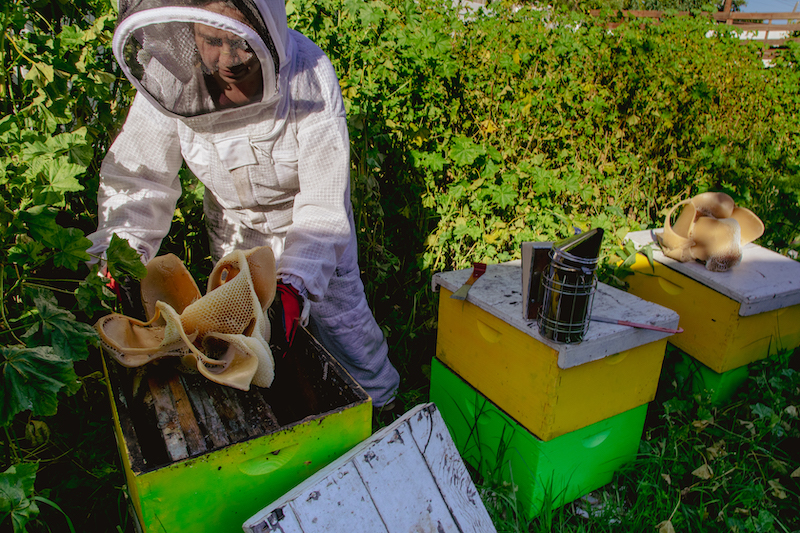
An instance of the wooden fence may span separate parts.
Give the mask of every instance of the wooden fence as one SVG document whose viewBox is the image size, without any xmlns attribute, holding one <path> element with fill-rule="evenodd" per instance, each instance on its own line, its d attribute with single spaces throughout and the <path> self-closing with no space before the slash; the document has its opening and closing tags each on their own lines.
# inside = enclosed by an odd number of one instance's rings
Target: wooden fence
<svg viewBox="0 0 800 533">
<path fill-rule="evenodd" d="M 762 59 L 770 59 L 785 49 L 788 41 L 800 42 L 800 37 L 791 36 L 796 32 L 800 32 L 800 13 L 796 12 L 784 13 L 749 13 L 726 11 L 712 13 L 704 13 L 720 23 L 742 32 L 742 42 L 750 42 L 755 41 L 763 45 L 762 52 Z M 621 21 L 608 23 L 608 28 L 615 28 L 625 21 L 638 18 L 661 19 L 666 13 L 662 11 L 634 10 L 619 10 Z M 675 12 L 674 16 L 691 16 L 691 12 Z M 589 12 L 594 16 L 599 15 L 600 10 L 593 10 Z M 784 20 L 788 23 L 774 23 Z M 776 37 L 770 38 L 770 32 Z"/>
</svg>

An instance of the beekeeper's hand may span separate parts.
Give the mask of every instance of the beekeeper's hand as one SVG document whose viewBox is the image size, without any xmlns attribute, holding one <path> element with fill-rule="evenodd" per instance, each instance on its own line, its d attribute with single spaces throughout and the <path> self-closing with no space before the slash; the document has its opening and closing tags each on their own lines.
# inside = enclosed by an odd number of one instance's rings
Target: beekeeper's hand
<svg viewBox="0 0 800 533">
<path fill-rule="evenodd" d="M 280 281 L 277 284 L 276 296 L 272 305 L 275 315 L 275 322 L 281 327 L 274 333 L 282 333 L 282 336 L 273 335 L 271 340 L 275 346 L 279 348 L 281 355 L 284 355 L 292 345 L 296 331 L 301 319 L 301 311 L 303 310 L 304 302 L 297 289 Z"/>
<path fill-rule="evenodd" d="M 115 294 L 120 305 L 122 314 L 140 320 L 146 320 L 145 313 L 141 298 L 140 282 L 134 278 L 128 276 L 124 276 L 119 280 L 115 279 L 106 268 L 101 274 L 108 280 L 107 287 Z"/>
</svg>

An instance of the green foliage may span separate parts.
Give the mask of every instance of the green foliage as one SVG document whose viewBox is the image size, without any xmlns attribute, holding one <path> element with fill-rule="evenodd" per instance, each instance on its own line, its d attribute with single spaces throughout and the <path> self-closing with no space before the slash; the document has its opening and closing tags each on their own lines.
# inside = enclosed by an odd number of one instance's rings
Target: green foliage
<svg viewBox="0 0 800 533">
<path fill-rule="evenodd" d="M 15 533 L 26 530 L 26 524 L 40 512 L 33 498 L 34 483 L 36 475 L 37 465 L 33 463 L 28 463 L 10 467 L 0 475 L 0 494 L 4 494 L 0 501 L 0 524 L 4 521 L 5 517 L 10 516 L 13 527 Z"/>
<path fill-rule="evenodd" d="M 784 60 L 766 71 L 751 50 L 723 32 L 711 39 L 704 35 L 717 26 L 704 17 L 668 17 L 661 25 L 624 26 L 608 33 L 603 19 L 583 19 L 531 9 L 506 10 L 499 6 L 491 15 L 476 14 L 463 21 L 452 11 L 429 4 L 413 10 L 408 3 L 320 2 L 309 4 L 293 1 L 296 24 L 325 48 L 337 65 L 349 111 L 356 163 L 355 190 L 371 201 L 384 190 L 392 193 L 373 209 L 368 203 L 357 207 L 385 220 L 398 213 L 426 243 L 418 266 L 434 270 L 462 267 L 473 261 L 497 262 L 517 257 L 522 240 L 555 240 L 569 235 L 574 227 L 602 227 L 609 232 L 608 250 L 620 244 L 627 231 L 658 225 L 666 206 L 694 191 L 726 189 L 738 202 L 752 207 L 769 224 L 764 243 L 785 252 L 799 230 L 788 205 L 797 205 L 798 175 L 794 116 L 799 102 L 792 90 L 797 72 Z M 420 194 L 422 203 L 407 201 Z"/>
<path fill-rule="evenodd" d="M 57 504 L 32 490 L 39 464 L 36 454 L 27 454 L 17 432 L 34 442 L 47 441 L 48 427 L 40 418 L 56 415 L 65 398 L 76 395 L 83 383 L 74 365 L 88 359 L 98 336 L 88 323 L 97 312 L 109 313 L 113 297 L 98 274 L 100 267 L 87 268 L 89 240 L 84 236 L 96 226 L 96 196 L 99 164 L 122 117 L 119 112 L 129 99 L 129 87 L 118 78 L 109 46 L 115 18 L 109 0 L 73 3 L 6 1 L 0 12 L 2 54 L 0 58 L 0 297 L 0 424 L 4 427 L 2 489 L 0 493 L 0 523 L 13 525 L 14 531 L 27 531 L 32 520 L 38 523 L 41 509 L 61 511 Z M 132 250 L 122 241 L 109 253 L 108 270 L 142 276 L 142 263 L 131 259 Z"/>
<path fill-rule="evenodd" d="M 26 410 L 37 416 L 47 416 L 56 414 L 58 404 L 57 393 L 63 389 L 68 393 L 74 393 L 80 386 L 70 360 L 58 356 L 53 349 L 46 346 L 38 346 L 31 348 L 10 346 L 0 348 L 1 364 L 3 379 L 3 403 L 0 409 L 0 421 L 4 426 L 9 424 L 15 415 Z"/>
<path fill-rule="evenodd" d="M 68 528 L 71 533 L 75 532 L 72 522 L 58 505 L 46 498 L 34 495 L 34 484 L 38 465 L 34 463 L 24 463 L 9 467 L 5 472 L 0 474 L 0 492 L 4 497 L 0 499 L 0 523 L 3 523 L 6 517 L 10 517 L 14 533 L 22 533 L 27 531 L 28 524 L 38 516 L 40 512 L 37 502 L 46 504 L 60 512 L 66 520 Z"/>
<path fill-rule="evenodd" d="M 607 18 L 545 11 L 526 5 L 518 9 L 499 2 L 482 11 L 461 13 L 435 2 L 291 0 L 290 23 L 318 43 L 332 59 L 339 75 L 349 117 L 353 161 L 352 180 L 362 266 L 370 301 L 398 356 L 398 364 L 416 372 L 425 364 L 413 354 L 431 353 L 435 312 L 428 284 L 432 272 L 466 267 L 476 261 L 494 263 L 519 258 L 521 241 L 556 240 L 569 236 L 576 228 L 601 227 L 607 230 L 600 270 L 604 281 L 622 286 L 625 269 L 615 265 L 631 255 L 622 242 L 628 232 L 662 225 L 666 209 L 680 199 L 707 190 L 724 190 L 763 219 L 768 230 L 758 243 L 784 253 L 798 250 L 800 230 L 796 216 L 800 187 L 796 117 L 798 110 L 796 48 L 765 70 L 757 52 L 705 17 L 667 17 L 659 24 L 638 21 L 607 31 Z"/>
</svg>

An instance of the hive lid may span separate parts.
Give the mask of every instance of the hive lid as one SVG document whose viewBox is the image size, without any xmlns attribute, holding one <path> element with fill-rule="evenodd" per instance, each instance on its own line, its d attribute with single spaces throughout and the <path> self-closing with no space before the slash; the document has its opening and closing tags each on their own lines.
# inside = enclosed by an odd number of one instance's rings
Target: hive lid
<svg viewBox="0 0 800 533">
<path fill-rule="evenodd" d="M 472 287 L 465 300 L 557 351 L 559 368 L 566 369 L 606 357 L 669 337 L 667 333 L 591 321 L 583 342 L 576 344 L 557 343 L 540 336 L 537 321 L 524 320 L 522 310 L 523 300 L 521 288 L 522 270 L 519 260 L 488 266 L 486 272 Z M 678 328 L 679 316 L 674 311 L 598 282 L 591 313 L 601 316 L 671 328 Z M 437 273 L 432 278 L 432 287 L 435 292 L 440 286 L 453 292 L 464 283 L 471 273 L 471 269 Z"/>
<path fill-rule="evenodd" d="M 653 244 L 653 256 L 654 260 L 740 303 L 739 316 L 750 316 L 795 305 L 800 304 L 800 263 L 782 255 L 752 243 L 744 247 L 741 263 L 725 272 L 712 272 L 707 270 L 704 265 L 698 262 L 680 262 L 665 256 L 661 251 L 655 239 L 662 230 L 646 230 L 629 233 L 626 238 L 634 242 L 638 249 L 648 244 Z"/>
<path fill-rule="evenodd" d="M 384 532 L 395 531 L 446 531 L 454 533 L 496 533 L 495 528 L 465 465 L 435 404 L 427 403 L 414 407 L 393 423 L 379 431 L 254 515 L 243 524 L 242 529 L 248 533 L 279 531 L 287 533 L 312 533 L 352 531 Z"/>
</svg>

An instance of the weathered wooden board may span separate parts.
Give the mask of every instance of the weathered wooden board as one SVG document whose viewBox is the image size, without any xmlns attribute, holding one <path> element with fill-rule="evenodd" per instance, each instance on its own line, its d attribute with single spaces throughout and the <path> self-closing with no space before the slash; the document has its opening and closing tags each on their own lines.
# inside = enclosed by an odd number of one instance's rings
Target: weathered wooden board
<svg viewBox="0 0 800 533">
<path fill-rule="evenodd" d="M 373 533 L 446 533 L 492 533 L 495 529 L 464 464 L 435 405 L 431 403 L 415 407 L 394 423 L 374 435 L 245 522 L 242 529 L 247 533 L 279 531 L 285 533 L 328 533 L 362 531 Z"/>
<path fill-rule="evenodd" d="M 617 354 L 666 338 L 671 334 L 656 331 L 594 321 L 591 322 L 582 342 L 570 344 L 556 342 L 540 335 L 537 321 L 523 318 L 522 273 L 521 260 L 517 260 L 487 266 L 486 273 L 472 286 L 466 300 L 486 312 L 550 348 L 557 354 L 558 368 L 568 369 Z M 654 325 L 669 328 L 678 327 L 679 315 L 670 309 L 652 303 L 605 284 L 598 283 L 591 311 L 593 315 Z M 454 293 L 471 274 L 471 268 L 437 273 L 432 277 L 432 288 L 435 292 L 441 287 Z"/>
<path fill-rule="evenodd" d="M 398 425 L 384 438 L 374 443 L 364 452 L 356 455 L 353 460 L 366 486 L 375 506 L 379 511 L 389 532 L 429 531 L 434 532 L 459 532 L 449 510 L 421 451 L 414 440 L 408 423 L 403 423 Z"/>
<path fill-rule="evenodd" d="M 444 500 L 459 527 L 458 531 L 484 531 L 487 516 L 480 497 L 470 477 L 464 468 L 462 459 L 445 425 L 438 410 L 436 410 L 436 418 L 443 424 L 431 423 L 433 415 L 425 416 L 421 413 L 408 419 L 412 435 L 435 480 L 448 480 L 437 484 Z"/>
<path fill-rule="evenodd" d="M 380 514 L 372 502 L 365 484 L 353 462 L 348 462 L 341 467 L 334 476 L 329 477 L 320 490 L 313 489 L 306 492 L 305 497 L 297 498 L 293 505 L 294 515 L 303 523 L 313 524 L 325 531 L 353 531 L 353 524 L 359 524 L 359 530 L 381 533 L 387 532 Z M 304 531 L 298 524 L 296 531 Z M 345 506 L 340 504 L 346 502 Z"/>
</svg>

